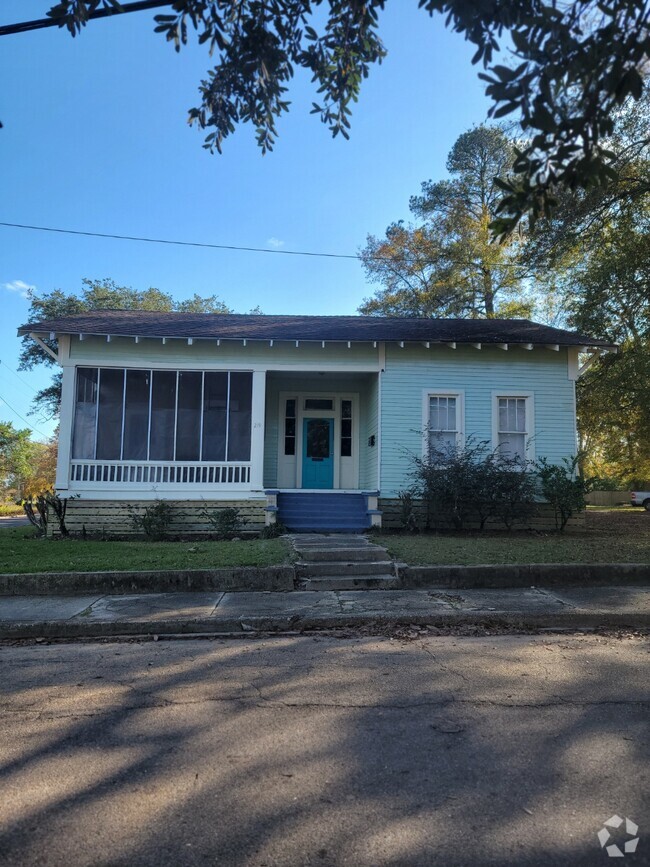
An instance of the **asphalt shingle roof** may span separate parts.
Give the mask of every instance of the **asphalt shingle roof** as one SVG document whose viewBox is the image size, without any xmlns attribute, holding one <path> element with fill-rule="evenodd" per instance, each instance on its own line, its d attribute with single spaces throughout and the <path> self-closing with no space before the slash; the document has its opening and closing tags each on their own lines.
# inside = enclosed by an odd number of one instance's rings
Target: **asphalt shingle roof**
<svg viewBox="0 0 650 867">
<path fill-rule="evenodd" d="M 570 331 L 551 327 L 523 319 L 499 319 L 481 320 L 359 316 L 321 316 L 163 313 L 148 311 L 101 310 L 26 324 L 19 329 L 20 336 L 29 332 L 46 333 L 179 338 L 218 339 L 333 341 L 416 341 L 478 343 L 526 343 L 613 348 L 610 343 Z"/>
</svg>

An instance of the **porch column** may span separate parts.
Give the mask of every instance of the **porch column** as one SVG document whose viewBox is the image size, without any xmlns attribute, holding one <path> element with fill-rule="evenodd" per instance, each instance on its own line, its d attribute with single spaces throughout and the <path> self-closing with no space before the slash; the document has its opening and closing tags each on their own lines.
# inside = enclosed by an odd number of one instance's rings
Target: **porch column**
<svg viewBox="0 0 650 867">
<path fill-rule="evenodd" d="M 62 386 L 56 474 L 55 491 L 67 491 L 69 487 L 70 464 L 74 410 L 75 367 L 66 365 L 62 369 Z"/>
<path fill-rule="evenodd" d="M 254 371 L 252 382 L 251 440 L 251 472 L 250 485 L 253 490 L 263 490 L 264 450 L 266 371 Z"/>
</svg>

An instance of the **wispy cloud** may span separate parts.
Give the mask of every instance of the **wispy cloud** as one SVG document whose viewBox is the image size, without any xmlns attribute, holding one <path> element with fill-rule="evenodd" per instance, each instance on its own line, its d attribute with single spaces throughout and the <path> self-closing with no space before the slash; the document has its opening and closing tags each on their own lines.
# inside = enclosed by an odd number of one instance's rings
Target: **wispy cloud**
<svg viewBox="0 0 650 867">
<path fill-rule="evenodd" d="M 268 244 L 273 247 L 278 248 L 284 246 L 284 241 L 279 239 L 275 237 L 272 237 L 267 239 L 267 244 Z"/>
<path fill-rule="evenodd" d="M 17 294 L 26 299 L 29 297 L 29 290 L 35 290 L 36 287 L 21 280 L 16 280 L 11 282 L 2 284 L 3 288 L 9 291 Z"/>
</svg>

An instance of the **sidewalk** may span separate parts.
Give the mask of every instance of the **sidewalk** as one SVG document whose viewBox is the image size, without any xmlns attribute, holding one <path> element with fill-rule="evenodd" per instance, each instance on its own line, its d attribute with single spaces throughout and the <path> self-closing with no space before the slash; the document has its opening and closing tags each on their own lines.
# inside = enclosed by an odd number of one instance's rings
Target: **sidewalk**
<svg viewBox="0 0 650 867">
<path fill-rule="evenodd" d="M 50 638 L 96 637 L 118 635 L 199 633 L 215 634 L 336 628 L 380 623 L 392 625 L 415 624 L 443 627 L 464 624 L 533 628 L 650 627 L 650 587 L 573 587 L 560 590 L 539 588 L 448 590 L 444 589 L 293 592 L 210 592 L 141 594 L 137 595 L 9 596 L 0 598 L 0 639 L 41 637 Z"/>
</svg>

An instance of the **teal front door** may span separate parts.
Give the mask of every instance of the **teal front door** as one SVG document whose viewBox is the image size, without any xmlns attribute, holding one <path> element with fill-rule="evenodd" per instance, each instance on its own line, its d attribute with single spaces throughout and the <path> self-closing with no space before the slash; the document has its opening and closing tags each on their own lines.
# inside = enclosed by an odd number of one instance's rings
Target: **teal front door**
<svg viewBox="0 0 650 867">
<path fill-rule="evenodd" d="M 302 487 L 308 489 L 331 489 L 333 485 L 333 433 L 334 423 L 333 419 L 313 418 L 304 418 L 303 424 Z"/>
</svg>

